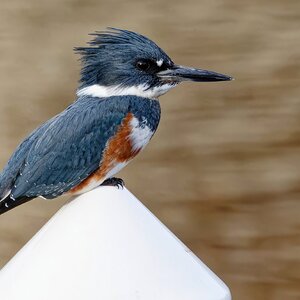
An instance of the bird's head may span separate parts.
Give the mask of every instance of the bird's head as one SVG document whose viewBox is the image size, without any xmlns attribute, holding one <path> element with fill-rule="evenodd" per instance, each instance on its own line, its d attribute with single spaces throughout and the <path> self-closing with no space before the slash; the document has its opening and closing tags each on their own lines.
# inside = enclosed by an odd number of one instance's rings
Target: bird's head
<svg viewBox="0 0 300 300">
<path fill-rule="evenodd" d="M 233 79 L 229 76 L 210 71 L 180 66 L 175 64 L 167 54 L 152 41 L 144 36 L 127 30 L 109 28 L 108 31 L 93 33 L 94 39 L 90 41 L 88 47 L 79 47 L 75 48 L 76 52 L 82 55 L 81 85 L 77 95 L 88 95 L 98 97 L 103 97 L 121 95 L 134 95 L 149 98 L 156 98 L 165 93 L 173 87 L 183 81 L 194 81 L 198 82 L 219 81 L 227 81 Z"/>
</svg>

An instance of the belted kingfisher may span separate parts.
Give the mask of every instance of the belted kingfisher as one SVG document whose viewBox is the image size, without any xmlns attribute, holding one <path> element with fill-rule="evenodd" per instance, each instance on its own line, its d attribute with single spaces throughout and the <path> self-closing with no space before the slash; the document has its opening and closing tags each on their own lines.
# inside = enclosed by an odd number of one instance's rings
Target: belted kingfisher
<svg viewBox="0 0 300 300">
<path fill-rule="evenodd" d="M 107 31 L 93 33 L 93 38 L 86 47 L 78 47 L 74 50 L 81 55 L 82 63 L 81 78 L 76 101 L 63 111 L 34 130 L 17 148 L 0 174 L 0 214 L 5 212 L 36 197 L 52 199 L 64 194 L 79 194 L 90 190 L 100 185 L 108 185 L 123 186 L 123 181 L 113 176 L 131 161 L 148 143 L 157 129 L 160 119 L 160 105 L 157 98 L 183 81 L 207 82 L 212 81 L 225 81 L 232 80 L 229 76 L 210 71 L 176 65 L 166 53 L 147 37 L 131 31 L 108 27 Z"/>
</svg>

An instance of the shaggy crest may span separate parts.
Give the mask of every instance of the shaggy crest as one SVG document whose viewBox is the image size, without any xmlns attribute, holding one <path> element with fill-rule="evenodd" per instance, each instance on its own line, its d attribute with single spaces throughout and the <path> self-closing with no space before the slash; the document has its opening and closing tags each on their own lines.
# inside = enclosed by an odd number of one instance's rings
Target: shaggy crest
<svg viewBox="0 0 300 300">
<path fill-rule="evenodd" d="M 97 31 L 94 33 L 88 34 L 95 37 L 87 43 L 92 47 L 74 47 L 75 52 L 79 53 L 83 55 L 88 55 L 94 53 L 96 49 L 104 48 L 108 45 L 132 45 L 142 47 L 146 44 L 148 44 L 153 47 L 159 47 L 155 43 L 146 37 L 140 34 L 127 30 L 120 29 L 116 28 L 108 27 L 106 31 Z"/>
<path fill-rule="evenodd" d="M 153 41 L 142 35 L 131 31 L 109 27 L 106 31 L 97 31 L 89 35 L 95 37 L 87 44 L 90 46 L 82 47 L 75 47 L 74 51 L 81 55 L 81 59 L 83 67 L 81 71 L 81 87 L 94 84 L 100 83 L 103 85 L 109 85 L 114 82 L 119 81 L 126 85 L 126 81 L 130 80 L 130 69 L 129 62 L 134 62 L 138 59 L 146 56 L 158 61 L 161 60 L 168 64 L 172 64 L 171 60 L 163 50 L 156 45 Z M 119 70 L 121 71 L 119 75 L 122 74 L 122 78 L 116 78 Z M 127 65 L 128 69 L 123 68 Z M 114 70 L 114 74 L 110 73 Z"/>
</svg>

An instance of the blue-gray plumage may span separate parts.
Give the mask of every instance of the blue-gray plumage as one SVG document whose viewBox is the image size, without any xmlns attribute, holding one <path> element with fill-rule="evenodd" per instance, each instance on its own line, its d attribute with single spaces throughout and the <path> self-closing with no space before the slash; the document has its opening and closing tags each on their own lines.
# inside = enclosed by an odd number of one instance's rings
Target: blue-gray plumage
<svg viewBox="0 0 300 300">
<path fill-rule="evenodd" d="M 139 60 L 142 62 L 150 59 L 154 61 L 163 60 L 163 64 L 159 68 L 155 63 L 153 66 L 153 71 L 166 69 L 174 64 L 167 54 L 148 38 L 133 32 L 123 30 L 121 31 L 114 31 L 110 34 L 106 34 L 102 32 L 97 32 L 91 35 L 95 37 L 89 44 L 97 47 L 76 47 L 74 51 L 82 55 L 83 67 L 81 71 L 81 78 L 80 83 L 82 87 L 100 83 L 104 86 L 110 86 L 112 83 L 124 86 L 132 86 L 148 82 L 150 87 L 158 83 L 159 79 L 148 73 L 143 73 L 138 70 L 135 63 Z"/>
<path fill-rule="evenodd" d="M 144 36 L 125 30 L 112 29 L 107 32 L 97 32 L 89 47 L 80 47 L 75 49 L 82 57 L 83 66 L 77 100 L 65 110 L 39 127 L 22 142 L 10 159 L 0 175 L 0 214 L 33 198 L 40 196 L 48 199 L 52 199 L 65 193 L 79 193 L 84 192 L 106 182 L 144 148 L 156 131 L 160 118 L 160 106 L 157 98 L 168 90 L 184 80 L 200 81 L 208 81 L 231 80 L 228 76 L 209 71 L 178 66 L 153 42 Z"/>
</svg>

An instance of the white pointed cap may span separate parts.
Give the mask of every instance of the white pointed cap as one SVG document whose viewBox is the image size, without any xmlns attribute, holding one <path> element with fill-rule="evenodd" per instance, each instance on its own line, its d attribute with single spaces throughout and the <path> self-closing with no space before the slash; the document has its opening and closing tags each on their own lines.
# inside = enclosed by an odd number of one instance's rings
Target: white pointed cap
<svg viewBox="0 0 300 300">
<path fill-rule="evenodd" d="M 227 300 L 231 299 L 229 290 L 223 282 L 213 273 L 193 254 L 147 209 L 127 190 L 119 190 L 113 187 L 100 187 L 88 193 L 81 195 L 62 208 L 17 254 L 0 272 L 0 283 L 1 299 L 10 300 L 121 300 L 178 300 Z"/>
</svg>

